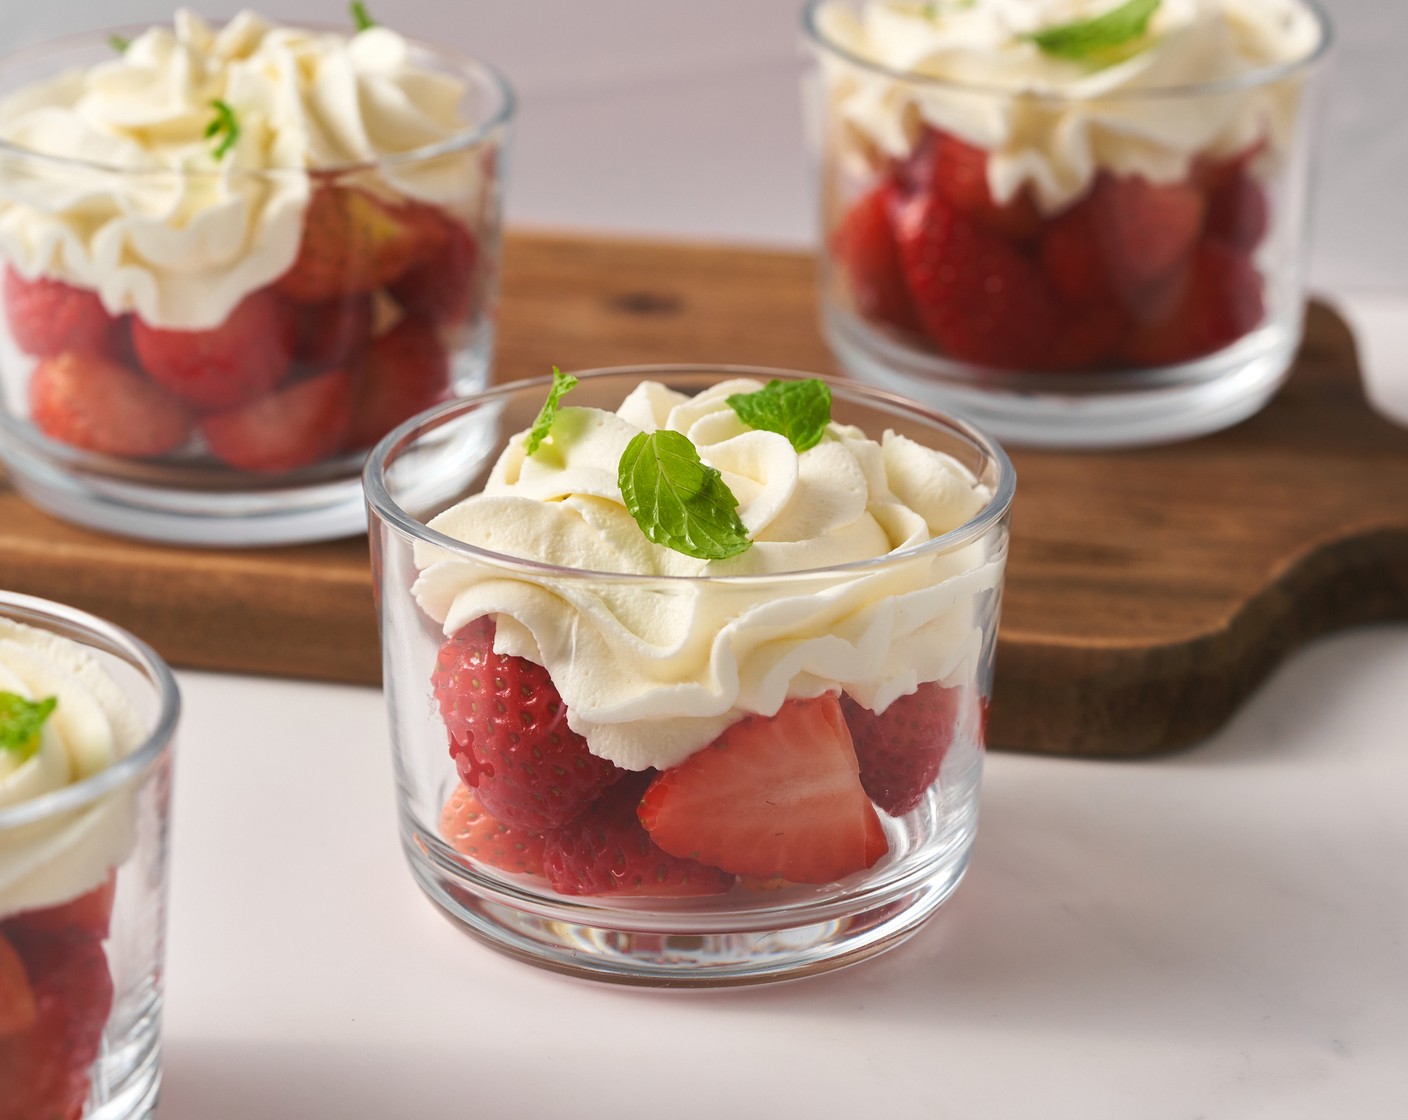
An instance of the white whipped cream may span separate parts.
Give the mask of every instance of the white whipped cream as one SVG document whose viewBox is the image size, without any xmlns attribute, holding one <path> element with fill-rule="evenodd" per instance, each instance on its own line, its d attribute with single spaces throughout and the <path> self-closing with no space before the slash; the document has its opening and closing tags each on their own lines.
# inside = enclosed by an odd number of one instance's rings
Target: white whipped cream
<svg viewBox="0 0 1408 1120">
<path fill-rule="evenodd" d="M 39 751 L 21 763 L 12 752 L 0 751 L 0 811 L 75 783 L 101 771 L 132 752 L 145 737 L 140 719 L 115 682 L 82 647 L 65 638 L 0 618 L 0 689 L 34 701 L 56 696 L 58 705 L 43 727 Z M 136 829 L 134 792 L 126 787 L 84 807 L 24 825 L 0 829 L 0 918 L 22 911 L 62 904 L 98 887 L 132 849 Z"/>
<path fill-rule="evenodd" d="M 1008 201 L 1029 183 L 1039 206 L 1050 214 L 1083 195 L 1099 169 L 1166 183 L 1184 178 L 1195 156 L 1230 157 L 1265 139 L 1271 159 L 1290 142 L 1301 108 L 1301 74 L 1215 93 L 1157 94 L 1152 91 L 1206 85 L 1309 58 L 1321 44 L 1321 24 L 1301 0 L 1162 0 L 1148 26 L 1150 45 L 1125 61 L 1099 68 L 1047 54 L 1027 38 L 1033 32 L 1109 12 L 1119 0 L 946 0 L 930 5 L 889 0 L 867 0 L 862 10 L 837 0 L 818 11 L 817 26 L 824 40 L 871 63 L 941 83 L 903 82 L 824 54 L 824 78 L 834 111 L 853 141 L 850 158 L 865 163 L 878 155 L 902 158 L 910 153 L 925 123 L 987 151 L 989 186 L 998 202 Z M 980 87 L 988 93 L 943 86 L 943 82 Z"/>
<path fill-rule="evenodd" d="M 90 166 L 6 154 L 0 171 L 0 252 L 27 278 L 45 274 L 97 292 L 113 315 L 135 310 L 146 322 L 166 328 L 201 329 L 217 326 L 245 296 L 282 275 L 294 261 L 311 184 L 304 170 L 366 163 L 440 143 L 466 131 L 459 109 L 466 86 L 460 79 L 417 65 L 405 40 L 381 26 L 350 36 L 273 25 L 251 12 L 241 13 L 217 31 L 189 11 L 181 10 L 170 27 L 152 27 L 107 62 L 25 88 L 0 102 L 0 139 L 20 149 Z M 357 185 L 441 204 L 471 206 L 478 187 L 474 161 L 463 153 L 420 162 L 399 162 L 358 173 Z M 240 126 L 238 141 L 223 159 L 214 158 L 215 142 L 205 136 L 215 99 L 232 106 Z"/>
<path fill-rule="evenodd" d="M 450 635 L 478 616 L 496 616 L 496 651 L 545 665 L 570 711 L 569 722 L 596 754 L 629 769 L 675 766 L 746 713 L 774 714 L 784 701 L 843 689 L 877 712 L 924 681 L 967 681 L 981 650 L 979 596 L 999 583 L 1004 555 L 989 555 L 981 542 L 941 555 L 920 555 L 841 573 L 804 574 L 808 570 L 886 557 L 967 523 L 992 497 L 959 461 L 888 431 L 878 444 L 856 428 L 833 423 L 818 446 L 798 454 L 784 436 L 747 428 L 726 403 L 728 394 L 758 391 L 762 384 L 743 379 L 723 382 L 692 398 L 647 381 L 613 413 L 589 408 L 562 408 L 550 441 L 529 459 L 521 433 L 510 440 L 484 489 L 431 520 L 429 527 L 479 548 L 586 571 L 655 576 L 769 576 L 773 579 L 719 582 L 556 577 L 529 569 L 462 559 L 430 545 L 416 545 L 416 601 Z M 616 478 L 620 455 L 635 434 L 664 427 L 684 433 L 729 486 L 754 544 L 728 560 L 698 560 L 649 542 L 624 505 Z"/>
</svg>

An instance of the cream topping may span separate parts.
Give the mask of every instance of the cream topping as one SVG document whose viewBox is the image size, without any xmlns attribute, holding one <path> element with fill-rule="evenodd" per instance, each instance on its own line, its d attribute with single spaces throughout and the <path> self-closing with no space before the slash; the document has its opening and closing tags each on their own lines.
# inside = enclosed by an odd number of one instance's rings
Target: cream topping
<svg viewBox="0 0 1408 1120">
<path fill-rule="evenodd" d="M 39 750 L 22 763 L 14 753 L 0 750 L 0 811 L 78 782 L 101 771 L 132 752 L 144 738 L 141 720 L 113 680 L 80 645 L 56 635 L 0 618 L 0 689 L 33 700 L 55 697 L 59 703 L 42 730 Z M 0 916 L 64 903 L 99 886 L 112 868 L 124 861 L 134 842 L 136 822 L 132 789 L 117 790 L 84 807 L 0 831 Z"/>
<path fill-rule="evenodd" d="M 996 588 L 1003 560 L 978 543 L 948 553 L 885 559 L 968 522 L 992 496 L 959 461 L 888 431 L 877 444 L 855 428 L 833 422 L 819 445 L 799 454 L 781 435 L 747 428 L 727 405 L 727 395 L 762 389 L 758 382 L 733 379 L 690 398 L 647 381 L 613 413 L 589 408 L 562 408 L 549 442 L 527 457 L 523 432 L 511 438 L 484 489 L 431 520 L 430 528 L 477 547 L 577 571 L 558 573 L 464 558 L 423 543 L 416 547 L 417 603 L 451 635 L 478 616 L 496 616 L 496 649 L 545 665 L 569 709 L 569 722 L 595 753 L 629 769 L 674 766 L 746 713 L 774 714 L 784 701 L 843 689 L 877 712 L 924 681 L 956 682 L 970 674 L 981 649 L 978 597 Z M 728 560 L 699 560 L 651 543 L 623 505 L 616 464 L 632 436 L 663 427 L 686 434 L 739 500 L 739 514 L 754 544 Z M 807 571 L 867 560 L 884 561 L 844 573 Z M 677 576 L 768 577 L 722 581 L 651 579 Z M 580 572 L 628 573 L 641 579 L 612 581 Z"/>
</svg>

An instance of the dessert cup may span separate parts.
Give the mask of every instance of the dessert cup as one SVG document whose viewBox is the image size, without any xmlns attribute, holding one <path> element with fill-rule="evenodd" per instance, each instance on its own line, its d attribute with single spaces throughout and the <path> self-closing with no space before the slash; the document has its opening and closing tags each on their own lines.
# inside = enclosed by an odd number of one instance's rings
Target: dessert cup
<svg viewBox="0 0 1408 1120">
<path fill-rule="evenodd" d="M 1187 80 L 1160 56 L 1142 73 L 1138 57 L 1095 68 L 1052 60 L 1014 34 L 998 57 L 961 42 L 950 56 L 933 53 L 942 76 L 883 65 L 859 45 L 865 3 L 855 0 L 810 0 L 802 18 L 811 60 L 805 90 L 817 155 L 821 221 L 820 298 L 823 328 L 834 352 L 852 375 L 964 415 L 1005 441 L 1032 446 L 1091 448 L 1140 445 L 1191 437 L 1235 424 L 1258 411 L 1284 382 L 1301 337 L 1307 260 L 1306 221 L 1313 110 L 1331 32 L 1314 4 L 1296 4 L 1303 44 L 1282 61 L 1204 80 Z M 917 26 L 927 18 L 977 19 L 982 5 L 898 5 Z M 1153 38 L 1148 51 L 1184 51 L 1194 68 L 1206 64 L 1181 30 Z"/>
<path fill-rule="evenodd" d="M 0 450 L 16 488 L 35 504 L 69 520 L 116 534 L 200 546 L 255 546 L 332 538 L 361 532 L 366 522 L 358 477 L 368 449 L 391 428 L 429 405 L 486 384 L 493 343 L 504 153 L 514 102 L 505 80 L 482 62 L 374 29 L 356 35 L 371 61 L 349 80 L 345 54 L 327 61 L 325 80 L 304 90 L 315 124 L 266 125 L 252 64 L 227 84 L 224 101 L 186 90 L 225 48 L 189 51 L 196 61 L 174 62 L 170 31 L 128 29 L 58 41 L 0 58 L 0 269 L 5 275 L 0 331 Z M 173 168 L 131 139 L 147 134 L 130 121 L 139 110 L 179 132 L 194 154 Z M 183 12 L 176 19 L 182 42 L 264 33 L 258 17 L 242 16 L 216 31 Z M 316 99 L 354 80 L 350 120 L 318 123 Z M 421 142 L 406 120 L 420 120 L 405 103 L 422 94 L 438 113 L 436 139 Z M 49 120 L 73 75 L 87 75 L 89 90 L 56 126 Z M 320 130 L 336 126 L 374 153 L 354 158 Z M 192 104 L 172 108 L 155 95 L 133 108 L 147 81 Z M 294 72 L 317 33 L 273 59 Z M 49 146 L 72 132 L 84 137 L 55 155 Z M 96 101 L 104 119 L 87 132 Z M 303 136 L 307 151 L 279 146 Z"/>
<path fill-rule="evenodd" d="M 7 693 L 21 679 L 37 699 L 47 694 L 58 698 L 51 720 L 68 742 L 92 743 L 94 712 L 120 717 L 99 726 L 132 748 L 79 780 L 27 797 L 19 786 L 46 788 L 36 771 L 45 752 L 0 775 L 0 958 L 0 984 L 13 985 L 19 962 L 22 992 L 9 985 L 0 1006 L 0 1117 L 29 1120 L 47 1116 L 112 1120 L 151 1115 L 159 1087 L 170 767 L 180 697 L 169 669 L 147 645 L 109 623 L 60 604 L 0 591 L 0 682 Z"/>
<path fill-rule="evenodd" d="M 739 574 L 641 575 L 538 562 L 490 550 L 512 518 L 472 517 L 473 545 L 436 517 L 483 491 L 495 459 L 520 447 L 551 382 L 541 379 L 497 387 L 428 412 L 397 429 L 375 448 L 365 470 L 403 850 L 418 884 L 447 916 L 493 948 L 554 971 L 618 983 L 678 987 L 748 984 L 806 976 L 864 959 L 907 938 L 955 889 L 966 868 L 975 833 L 985 724 L 1015 475 L 1002 449 L 962 422 L 876 389 L 829 380 L 832 420 L 877 440 L 886 429 L 958 462 L 966 501 L 951 530 L 898 549 L 875 559 L 751 575 Z M 739 758 L 760 735 L 767 745 L 745 765 L 738 800 L 696 811 L 706 825 L 765 813 L 787 783 L 832 782 L 832 748 L 850 758 L 844 812 L 821 821 L 824 831 L 848 835 L 865 819 L 865 856 L 839 873 L 791 864 L 736 864 L 667 837 L 660 783 L 717 752 Z M 553 783 L 595 782 L 588 806 L 526 820 L 491 802 L 481 742 L 459 725 L 483 712 L 454 690 L 471 680 L 507 690 L 488 707 L 567 738 L 598 735 L 571 764 L 540 756 L 524 764 L 557 767 Z M 807 375 L 739 367 L 663 366 L 608 369 L 584 373 L 563 404 L 611 411 L 646 381 L 687 396 L 731 390 L 740 378 L 789 381 Z M 910 776 L 903 794 L 872 780 L 879 768 L 859 754 L 870 710 L 910 714 L 912 734 L 891 762 Z M 493 633 L 524 619 L 541 644 L 542 665 L 492 652 Z M 580 686 L 611 677 L 633 714 L 577 702 Z M 618 767 L 599 756 L 610 741 L 635 743 L 635 762 Z M 523 606 L 492 613 L 475 597 L 501 592 Z M 775 776 L 769 760 L 803 766 L 803 775 Z M 736 788 L 715 773 L 705 789 Z M 701 748 L 669 745 L 690 736 Z"/>
</svg>

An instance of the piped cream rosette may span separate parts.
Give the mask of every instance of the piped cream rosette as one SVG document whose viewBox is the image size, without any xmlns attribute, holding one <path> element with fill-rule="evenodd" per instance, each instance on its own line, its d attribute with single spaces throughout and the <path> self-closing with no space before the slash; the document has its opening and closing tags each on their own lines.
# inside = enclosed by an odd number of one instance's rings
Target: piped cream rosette
<svg viewBox="0 0 1408 1120">
<path fill-rule="evenodd" d="M 727 404 L 727 396 L 762 389 L 757 381 L 733 379 L 691 398 L 646 381 L 613 413 L 591 408 L 562 408 L 549 441 L 529 458 L 522 433 L 511 438 L 484 489 L 429 521 L 430 528 L 477 548 L 582 572 L 623 573 L 640 579 L 612 580 L 472 559 L 422 543 L 415 545 L 417 603 L 451 635 L 476 617 L 495 616 L 496 651 L 544 665 L 593 753 L 630 769 L 674 766 L 746 714 L 773 715 L 785 701 L 842 689 L 877 712 L 924 681 L 968 681 L 981 651 L 980 603 L 999 586 L 1003 558 L 979 542 L 949 551 L 892 557 L 965 524 L 992 496 L 959 461 L 889 431 L 877 444 L 856 428 L 832 422 L 818 445 L 799 454 L 784 436 L 747 427 Z M 698 560 L 649 542 L 623 503 L 616 468 L 631 437 L 664 427 L 688 435 L 705 463 L 720 471 L 754 544 L 728 560 Z"/>
</svg>

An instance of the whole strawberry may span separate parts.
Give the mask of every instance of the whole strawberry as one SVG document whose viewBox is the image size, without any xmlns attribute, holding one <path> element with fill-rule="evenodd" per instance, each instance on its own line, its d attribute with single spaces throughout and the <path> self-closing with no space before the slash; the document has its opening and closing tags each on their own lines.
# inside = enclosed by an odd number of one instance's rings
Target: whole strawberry
<svg viewBox="0 0 1408 1120">
<path fill-rule="evenodd" d="M 450 751 L 465 784 L 474 789 L 481 805 L 504 823 L 531 831 L 560 827 L 575 818 L 625 771 L 590 753 L 585 740 L 567 725 L 567 709 L 545 669 L 525 659 L 494 653 L 492 620 L 483 617 L 467 625 L 442 645 L 432 676 L 432 686 L 451 739 Z"/>
<path fill-rule="evenodd" d="M 331 370 L 280 388 L 238 408 L 203 416 L 199 428 L 212 456 L 227 464 L 243 470 L 264 473 L 279 473 L 309 466 L 337 452 L 346 438 L 352 416 L 352 382 L 349 374 L 341 370 Z"/>
<path fill-rule="evenodd" d="M 154 327 L 136 318 L 131 335 L 139 361 L 154 381 L 201 412 L 235 408 L 263 395 L 280 382 L 289 368 L 295 341 L 295 324 L 287 308 L 267 290 L 256 291 L 244 298 L 218 327 L 206 330 L 173 330 Z"/>
<path fill-rule="evenodd" d="M 570 823 L 545 835 L 544 868 L 553 890 L 565 895 L 600 895 L 693 896 L 725 893 L 735 877 L 695 860 L 670 855 L 655 844 L 637 817 L 637 808 L 644 790 L 655 774 L 649 771 L 624 777 Z"/>
<path fill-rule="evenodd" d="M 57 280 L 42 277 L 26 280 L 10 268 L 6 268 L 4 279 L 4 304 L 12 337 L 21 350 L 38 357 L 52 357 L 65 352 L 106 354 L 111 350 L 117 330 L 116 320 L 107 313 L 96 293 L 74 287 Z"/>
<path fill-rule="evenodd" d="M 543 876 L 544 839 L 542 834 L 508 825 L 486 812 L 480 805 L 473 792 L 460 782 L 442 812 L 440 827 L 441 835 L 457 852 L 470 858 L 511 873 Z"/>
<path fill-rule="evenodd" d="M 901 816 L 917 807 L 938 776 L 943 761 L 953 741 L 961 691 L 927 682 L 908 695 L 896 699 L 879 715 L 863 707 L 848 695 L 842 697 L 842 709 L 853 739 L 863 789 L 876 805 L 892 816 Z"/>
<path fill-rule="evenodd" d="M 191 419 L 185 407 L 150 381 L 118 363 L 95 354 L 69 353 L 40 360 L 31 375 L 28 387 L 31 422 L 46 436 L 74 447 L 126 458 L 148 458 L 174 451 L 187 441 L 191 431 Z"/>
</svg>

